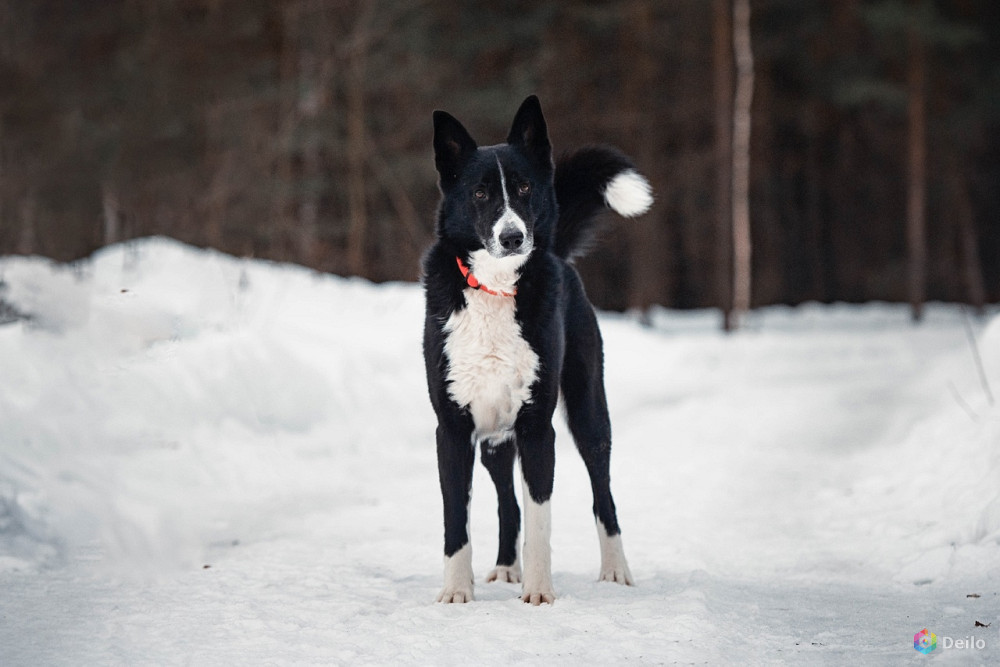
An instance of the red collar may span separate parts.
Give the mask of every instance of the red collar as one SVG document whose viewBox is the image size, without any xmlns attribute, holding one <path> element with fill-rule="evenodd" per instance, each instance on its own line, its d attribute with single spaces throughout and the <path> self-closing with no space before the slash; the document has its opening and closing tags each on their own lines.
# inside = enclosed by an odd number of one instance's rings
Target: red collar
<svg viewBox="0 0 1000 667">
<path fill-rule="evenodd" d="M 516 287 L 513 292 L 495 291 L 480 283 L 476 277 L 471 272 L 468 266 L 467 267 L 461 258 L 456 256 L 456 260 L 459 268 L 469 287 L 481 290 L 491 295 L 509 297 L 514 297 L 517 292 Z"/>
</svg>

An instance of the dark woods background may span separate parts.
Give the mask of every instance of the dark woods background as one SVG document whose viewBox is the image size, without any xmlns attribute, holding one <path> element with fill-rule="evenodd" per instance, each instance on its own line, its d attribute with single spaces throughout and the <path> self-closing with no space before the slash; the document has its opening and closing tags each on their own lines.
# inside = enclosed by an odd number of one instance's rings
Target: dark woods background
<svg viewBox="0 0 1000 667">
<path fill-rule="evenodd" d="M 611 221 L 600 249 L 581 263 L 592 299 L 606 309 L 658 304 L 682 308 L 726 305 L 731 297 L 726 175 L 731 157 L 726 129 L 732 118 L 732 3 L 725 0 L 582 2 L 248 0 L 0 0 L 0 253 L 38 253 L 62 260 L 79 259 L 105 244 L 158 233 L 240 255 L 298 262 L 320 270 L 384 280 L 417 279 L 419 258 L 432 236 L 437 195 L 430 144 L 430 111 L 442 107 L 461 118 L 481 143 L 500 142 L 522 97 L 539 93 L 557 151 L 594 140 L 616 144 L 631 154 L 655 187 L 654 211 L 635 222 Z M 818 301 L 907 300 L 913 260 L 930 299 L 979 303 L 1000 300 L 1000 6 L 993 0 L 751 0 L 754 73 L 750 162 L 753 305 Z M 906 243 L 916 201 L 923 205 L 925 257 Z"/>
</svg>

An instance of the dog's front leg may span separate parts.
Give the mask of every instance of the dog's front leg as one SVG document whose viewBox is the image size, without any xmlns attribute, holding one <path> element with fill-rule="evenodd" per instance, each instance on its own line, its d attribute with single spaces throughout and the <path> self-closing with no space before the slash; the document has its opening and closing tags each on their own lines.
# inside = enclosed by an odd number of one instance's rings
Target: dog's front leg
<svg viewBox="0 0 1000 667">
<path fill-rule="evenodd" d="M 475 450 L 471 440 L 472 429 L 454 425 L 439 424 L 437 431 L 437 449 L 440 483 L 443 497 L 445 538 L 444 551 L 444 585 L 438 597 L 438 602 L 461 603 L 472 601 L 474 580 L 469 532 L 469 507 Z"/>
<path fill-rule="evenodd" d="M 524 561 L 523 572 L 522 600 L 529 604 L 554 603 L 555 597 L 551 574 L 551 500 L 554 472 L 554 431 L 550 421 L 528 419 L 518 425 L 518 442 L 523 480 L 523 495 L 525 519 L 524 544 L 522 552 Z"/>
</svg>

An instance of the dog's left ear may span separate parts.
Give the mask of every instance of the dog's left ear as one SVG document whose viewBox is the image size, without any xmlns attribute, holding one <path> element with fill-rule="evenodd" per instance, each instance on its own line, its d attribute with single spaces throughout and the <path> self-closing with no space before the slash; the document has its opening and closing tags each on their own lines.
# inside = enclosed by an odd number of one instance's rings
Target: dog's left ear
<svg viewBox="0 0 1000 667">
<path fill-rule="evenodd" d="M 551 145 L 547 133 L 547 128 L 538 98 L 534 94 L 526 98 L 515 115 L 510 132 L 507 139 L 508 144 L 521 148 L 524 153 L 538 165 L 548 169 L 552 169 Z"/>
</svg>

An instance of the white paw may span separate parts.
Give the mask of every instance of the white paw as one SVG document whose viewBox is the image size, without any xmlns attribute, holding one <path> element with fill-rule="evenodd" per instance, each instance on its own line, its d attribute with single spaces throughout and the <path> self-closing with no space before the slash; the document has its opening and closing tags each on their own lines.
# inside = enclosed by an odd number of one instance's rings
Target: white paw
<svg viewBox="0 0 1000 667">
<path fill-rule="evenodd" d="M 608 581 L 631 586 L 635 584 L 625 556 L 620 533 L 609 537 L 601 523 L 597 520 L 597 526 L 601 550 L 601 567 L 599 581 Z"/>
<path fill-rule="evenodd" d="M 614 565 L 602 565 L 600 576 L 599 580 L 632 586 L 636 584 L 626 562 L 622 561 L 621 563 Z"/>
<path fill-rule="evenodd" d="M 464 603 L 474 601 L 473 592 L 473 587 L 470 585 L 466 587 L 445 587 L 437 597 L 437 602 L 442 603 Z"/>
<path fill-rule="evenodd" d="M 515 563 L 509 566 L 503 565 L 497 565 L 486 577 L 486 582 L 493 582 L 495 581 L 513 583 L 521 583 L 521 571 L 519 563 Z"/>
<path fill-rule="evenodd" d="M 471 546 L 467 543 L 457 552 L 450 557 L 445 556 L 444 569 L 444 585 L 437 598 L 437 602 L 450 603 L 462 603 L 474 601 L 473 595 L 474 577 L 472 569 Z"/>
<path fill-rule="evenodd" d="M 538 607 L 541 603 L 553 604 L 555 600 L 555 594 L 551 587 L 541 590 L 533 590 L 525 587 L 521 597 L 522 601 Z"/>
</svg>

